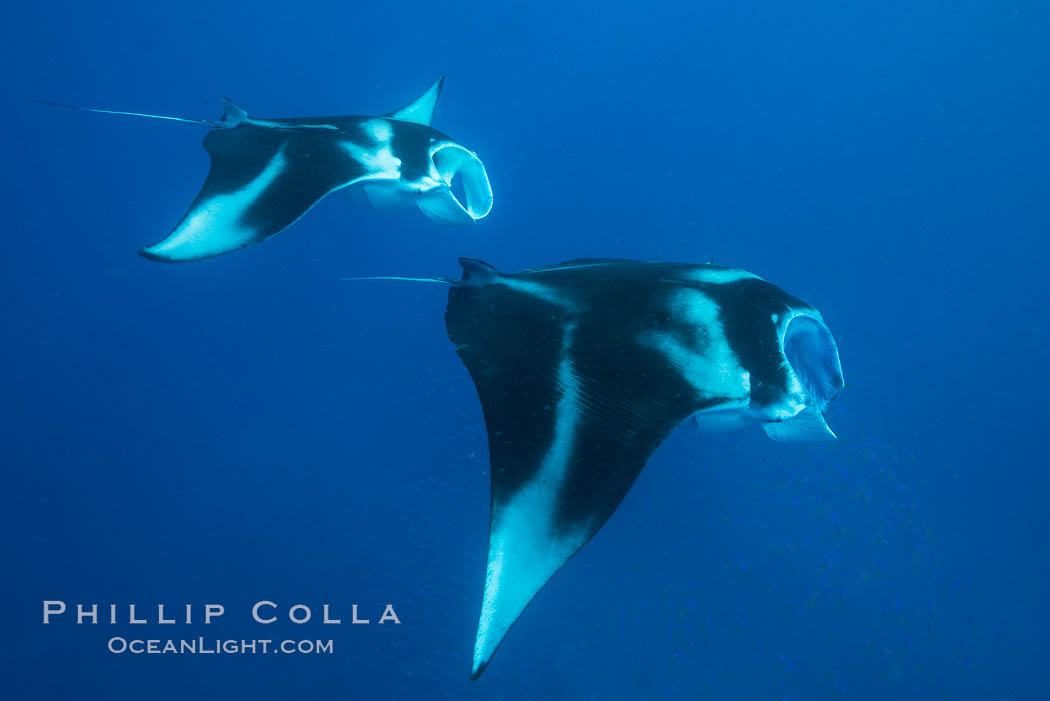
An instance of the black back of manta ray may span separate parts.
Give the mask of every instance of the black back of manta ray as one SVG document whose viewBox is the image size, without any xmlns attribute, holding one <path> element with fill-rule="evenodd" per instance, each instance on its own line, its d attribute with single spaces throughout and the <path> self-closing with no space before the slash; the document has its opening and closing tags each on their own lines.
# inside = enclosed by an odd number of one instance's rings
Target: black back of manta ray
<svg viewBox="0 0 1050 701">
<path fill-rule="evenodd" d="M 562 358 L 571 355 L 573 369 L 578 377 L 580 401 L 585 408 L 586 420 L 580 424 L 579 446 L 573 451 L 568 481 L 557 502 L 556 523 L 568 529 L 596 516 L 604 521 L 617 506 L 656 447 L 681 422 L 704 405 L 704 401 L 681 386 L 673 370 L 662 363 L 655 350 L 635 349 L 632 339 L 641 332 L 640 317 L 622 313 L 642 299 L 661 295 L 656 279 L 640 276 L 631 285 L 629 273 L 622 285 L 612 286 L 587 286 L 587 274 L 573 287 L 572 296 L 584 308 L 568 308 L 501 285 L 452 288 L 446 318 L 449 334 L 477 386 L 488 431 L 494 504 L 505 501 L 534 475 L 550 445 L 555 428 L 555 408 L 564 391 L 557 379 Z"/>
<path fill-rule="evenodd" d="M 479 676 L 512 624 L 546 581 L 603 525 L 620 503 L 657 446 L 684 420 L 701 411 L 746 405 L 754 395 L 744 375 L 765 378 L 757 392 L 776 392 L 787 384 L 775 318 L 809 306 L 750 274 L 719 267 L 609 260 L 576 261 L 515 274 L 501 274 L 480 261 L 464 260 L 464 281 L 450 290 L 446 318 L 447 331 L 476 386 L 486 422 L 491 462 L 491 504 L 488 571 L 474 658 L 473 677 Z"/>
</svg>

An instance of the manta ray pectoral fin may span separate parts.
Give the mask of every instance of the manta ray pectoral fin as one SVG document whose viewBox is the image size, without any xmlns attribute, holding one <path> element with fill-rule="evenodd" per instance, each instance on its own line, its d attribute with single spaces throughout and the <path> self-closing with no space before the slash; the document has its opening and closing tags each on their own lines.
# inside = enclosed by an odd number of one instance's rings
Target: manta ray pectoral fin
<svg viewBox="0 0 1050 701">
<path fill-rule="evenodd" d="M 395 119 L 413 122 L 429 126 L 431 122 L 444 82 L 444 75 L 436 81 L 419 97 L 394 112 L 389 113 L 385 116 Z"/>
<path fill-rule="evenodd" d="M 374 176 L 357 160 L 346 156 L 345 149 L 325 132 L 260 128 L 252 122 L 235 127 L 210 131 L 203 142 L 213 161 L 208 176 L 201 190 L 180 222 L 165 239 L 138 252 L 146 258 L 165 262 L 185 262 L 216 256 L 256 243 L 277 233 L 296 221 L 329 192 Z"/>
<path fill-rule="evenodd" d="M 451 288 L 445 325 L 474 382 L 484 413 L 491 463 L 492 497 L 486 577 L 473 657 L 472 678 L 478 678 L 516 620 L 546 582 L 600 529 L 621 502 L 653 451 L 680 422 L 703 407 L 659 354 L 636 344 L 634 332 L 617 322 L 619 298 L 610 298 L 606 308 L 590 309 L 567 297 L 568 291 L 550 288 L 536 273 L 504 275 L 478 260 L 462 259 L 465 284 Z"/>
</svg>

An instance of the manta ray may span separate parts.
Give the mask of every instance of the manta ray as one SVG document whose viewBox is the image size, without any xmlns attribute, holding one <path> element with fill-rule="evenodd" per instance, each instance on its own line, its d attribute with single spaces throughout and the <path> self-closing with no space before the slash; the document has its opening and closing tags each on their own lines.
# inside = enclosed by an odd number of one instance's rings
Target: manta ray
<svg viewBox="0 0 1050 701">
<path fill-rule="evenodd" d="M 758 424 L 776 441 L 822 441 L 836 438 L 824 420 L 824 410 L 844 385 L 836 343 L 818 310 L 747 271 L 710 264 L 653 263 L 590 258 L 505 275 L 482 261 L 462 257 L 463 277 L 425 279 L 450 284 L 446 317 L 447 332 L 474 383 L 484 414 L 490 455 L 491 505 L 486 576 L 473 658 L 472 678 L 478 679 L 514 623 L 543 586 L 599 530 L 617 508 L 654 451 L 679 424 L 692 417 L 702 430 L 723 431 Z"/>
<path fill-rule="evenodd" d="M 471 223 L 488 215 L 492 205 L 492 193 L 484 165 L 474 152 L 429 126 L 444 82 L 442 77 L 418 98 L 385 116 L 348 116 L 277 119 L 256 119 L 227 97 L 222 100 L 222 117 L 215 121 L 80 107 L 38 100 L 34 102 L 99 113 L 138 116 L 208 125 L 212 127 L 202 142 L 212 161 L 206 181 L 183 218 L 164 239 L 138 252 L 148 259 L 169 262 L 193 261 L 216 256 L 262 241 L 293 224 L 327 194 L 347 187 L 357 203 L 382 210 L 416 205 L 430 218 L 447 224 Z M 462 185 L 461 195 L 452 188 L 457 175 Z"/>
</svg>

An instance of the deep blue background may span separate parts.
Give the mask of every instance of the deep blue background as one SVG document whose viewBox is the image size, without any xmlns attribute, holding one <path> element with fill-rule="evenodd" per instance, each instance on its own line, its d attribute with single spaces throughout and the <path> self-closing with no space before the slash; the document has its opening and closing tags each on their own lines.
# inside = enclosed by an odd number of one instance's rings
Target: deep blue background
<svg viewBox="0 0 1050 701">
<path fill-rule="evenodd" d="M 3 440 L 0 694 L 4 699 L 419 698 L 1045 698 L 1050 692 L 1046 409 L 1050 154 L 1050 7 L 1040 0 L 728 2 L 259 3 L 13 3 L 2 20 L 4 221 L 0 310 L 0 436 Z M 455 275 L 457 254 L 480 257 L 507 271 L 587 255 L 716 262 L 750 269 L 821 308 L 839 342 L 848 385 L 828 414 L 840 441 L 812 447 L 772 444 L 756 429 L 710 438 L 683 427 L 662 446 L 608 526 L 538 595 L 478 683 L 467 679 L 483 578 L 488 503 L 487 457 L 480 405 L 443 329 L 444 290 L 430 285 L 340 282 L 352 274 Z M 443 73 L 449 77 L 434 125 L 477 151 L 486 163 L 497 198 L 492 215 L 472 228 L 441 229 L 417 212 L 365 212 L 334 196 L 274 240 L 212 261 L 168 267 L 134 255 L 173 227 L 202 182 L 208 163 L 196 126 L 69 112 L 22 102 L 30 96 L 100 107 L 215 118 L 224 94 L 261 117 L 384 112 L 398 107 Z M 104 641 L 129 627 L 40 625 L 41 599 L 79 602 L 227 604 L 222 624 L 131 632 L 154 637 L 334 637 L 336 655 L 308 657 L 137 657 L 108 655 Z M 396 604 L 403 626 L 266 628 L 247 623 L 247 607 L 256 599 L 335 606 Z"/>
</svg>

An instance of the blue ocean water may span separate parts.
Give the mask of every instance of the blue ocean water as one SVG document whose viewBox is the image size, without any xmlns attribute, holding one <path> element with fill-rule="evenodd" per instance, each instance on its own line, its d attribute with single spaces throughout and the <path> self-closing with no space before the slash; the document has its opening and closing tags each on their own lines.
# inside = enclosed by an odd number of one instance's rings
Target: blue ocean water
<svg viewBox="0 0 1050 701">
<path fill-rule="evenodd" d="M 11 4 L 2 27 L 5 250 L 2 259 L 3 562 L 2 699 L 358 698 L 362 699 L 1043 698 L 1050 695 L 1046 425 L 1050 107 L 1050 6 L 1041 0 L 872 2 L 474 3 L 39 3 Z M 479 682 L 468 677 L 484 573 L 489 483 L 481 406 L 444 329 L 445 291 L 437 286 L 341 281 L 362 275 L 457 275 L 459 255 L 481 258 L 508 272 L 583 256 L 715 262 L 749 269 L 820 308 L 837 338 L 848 384 L 827 415 L 840 440 L 815 446 L 774 444 L 756 429 L 711 437 L 681 426 L 659 449 L 615 515 L 528 608 Z M 208 170 L 200 126 L 48 109 L 25 98 L 215 120 L 223 94 L 263 117 L 385 113 L 405 103 L 442 74 L 448 76 L 434 124 L 481 155 L 496 193 L 493 214 L 470 228 L 440 228 L 414 210 L 377 214 L 330 197 L 287 232 L 247 250 L 199 263 L 165 266 L 134 255 L 176 224 Z M 111 636 L 333 639 L 334 653 L 315 655 L 131 655 L 106 652 Z M 227 613 L 212 625 L 76 625 L 70 614 L 43 626 L 43 600 L 157 607 L 224 603 Z M 314 621 L 258 626 L 248 614 L 256 601 L 311 605 Z M 375 625 L 385 603 L 395 605 L 401 625 Z M 318 624 L 324 602 L 344 625 Z M 372 625 L 349 625 L 354 602 Z"/>
</svg>

